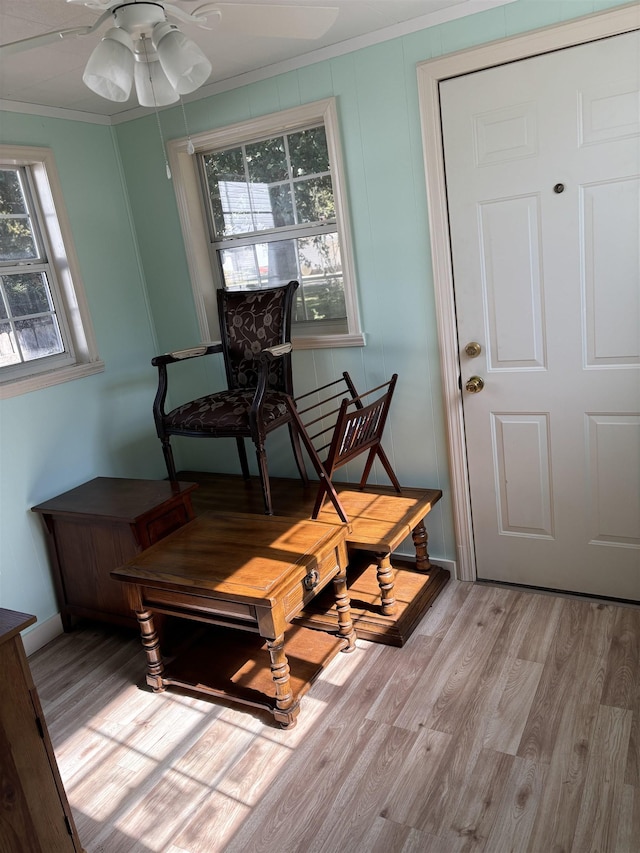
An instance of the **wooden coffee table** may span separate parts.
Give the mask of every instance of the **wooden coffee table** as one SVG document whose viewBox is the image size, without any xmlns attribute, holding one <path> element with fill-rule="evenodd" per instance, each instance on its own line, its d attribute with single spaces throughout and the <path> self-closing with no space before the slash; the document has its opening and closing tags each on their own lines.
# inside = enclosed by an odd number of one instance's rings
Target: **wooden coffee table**
<svg viewBox="0 0 640 853">
<path fill-rule="evenodd" d="M 443 495 L 439 489 L 404 488 L 399 496 L 392 487 L 368 486 L 362 492 L 356 484 L 335 482 L 335 488 L 349 519 L 346 534 L 349 562 L 347 582 L 351 604 L 351 614 L 359 639 L 396 646 L 403 646 L 449 580 L 449 570 L 431 562 L 428 552 L 428 536 L 424 520 Z M 263 500 L 259 477 L 246 482 L 241 476 L 181 470 L 179 479 L 199 483 L 193 499 L 196 514 L 219 511 L 263 513 Z M 303 489 L 299 480 L 271 477 L 271 488 L 275 514 L 293 519 L 310 518 L 318 488 Z M 333 599 L 327 591 L 316 597 L 295 620 L 296 624 L 327 630 L 335 630 L 337 615 Z M 340 519 L 332 504 L 326 501 L 318 520 L 339 525 Z M 400 558 L 393 553 L 408 536 L 412 539 L 416 557 Z"/>
<path fill-rule="evenodd" d="M 300 699 L 317 675 L 338 650 L 351 651 L 356 646 L 346 582 L 347 553 L 344 526 L 282 517 L 219 512 L 203 514 L 110 573 L 127 584 L 128 601 L 138 620 L 147 661 L 146 681 L 157 693 L 172 685 L 268 709 L 284 729 L 295 725 Z M 213 633 L 199 638 L 173 661 L 164 660 L 154 622 L 155 612 L 218 627 Z M 338 621 L 336 634 L 290 625 L 293 618 L 332 580 Z M 292 649 L 290 664 L 285 651 L 285 634 L 287 651 Z"/>
</svg>

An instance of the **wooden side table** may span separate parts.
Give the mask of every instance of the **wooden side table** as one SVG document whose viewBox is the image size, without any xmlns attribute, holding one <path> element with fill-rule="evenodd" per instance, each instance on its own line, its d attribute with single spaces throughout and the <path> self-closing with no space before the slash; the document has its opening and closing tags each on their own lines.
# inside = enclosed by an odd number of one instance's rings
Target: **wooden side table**
<svg viewBox="0 0 640 853">
<path fill-rule="evenodd" d="M 15 853 L 82 853 L 82 848 L 60 775 L 40 703 L 19 633 L 36 621 L 34 616 L 0 608 L 0 682 L 3 686 L 0 696 L 0 778 L 2 782 L 2 795 L 0 799 L 0 850 Z"/>
<path fill-rule="evenodd" d="M 64 629 L 70 631 L 77 616 L 133 627 L 137 625 L 121 585 L 110 577 L 110 571 L 194 518 L 190 494 L 198 484 L 182 482 L 173 484 L 167 481 L 98 477 L 80 486 L 31 508 L 43 517 L 56 590 Z"/>
<path fill-rule="evenodd" d="M 352 617 L 360 638 L 401 647 L 408 638 L 424 613 L 449 579 L 449 571 L 431 563 L 427 550 L 428 540 L 424 519 L 442 496 L 441 490 L 429 489 L 403 488 L 401 495 L 388 487 L 368 487 L 363 491 L 349 484 L 335 483 L 336 490 L 350 522 L 347 540 L 349 555 L 349 593 L 352 600 Z M 299 624 L 328 630 L 337 620 L 334 604 L 323 595 L 310 602 L 298 619 Z M 392 560 L 391 554 L 410 535 L 416 552 L 415 561 Z M 339 519 L 333 504 L 327 502 L 317 518 L 327 523 L 337 523 Z"/>
<path fill-rule="evenodd" d="M 147 683 L 157 692 L 173 685 L 267 709 L 284 729 L 295 725 L 300 699 L 325 664 L 341 649 L 351 651 L 356 645 L 346 585 L 347 556 L 344 526 L 272 516 L 213 513 L 202 515 L 112 572 L 112 576 L 126 583 L 131 607 L 136 613 L 147 658 Z M 229 629 L 197 641 L 169 665 L 163 659 L 154 620 L 157 613 Z M 285 632 L 301 609 L 332 580 L 337 611 L 336 636 L 295 626 L 286 641 L 292 665 L 285 652 Z M 246 639 L 253 633 L 253 644 Z"/>
</svg>

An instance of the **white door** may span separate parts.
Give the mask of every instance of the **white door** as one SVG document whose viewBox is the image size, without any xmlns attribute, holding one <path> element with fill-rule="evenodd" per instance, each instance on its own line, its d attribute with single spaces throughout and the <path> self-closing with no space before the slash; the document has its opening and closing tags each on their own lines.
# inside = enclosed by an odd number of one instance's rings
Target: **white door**
<svg viewBox="0 0 640 853">
<path fill-rule="evenodd" d="M 442 117 L 464 414 L 478 578 L 640 601 L 640 36 L 637 31 L 449 80 L 441 84 Z M 465 390 L 474 375 L 485 381 L 481 391 Z M 471 341 L 480 344 L 480 354 L 471 358 L 464 349 Z"/>
</svg>

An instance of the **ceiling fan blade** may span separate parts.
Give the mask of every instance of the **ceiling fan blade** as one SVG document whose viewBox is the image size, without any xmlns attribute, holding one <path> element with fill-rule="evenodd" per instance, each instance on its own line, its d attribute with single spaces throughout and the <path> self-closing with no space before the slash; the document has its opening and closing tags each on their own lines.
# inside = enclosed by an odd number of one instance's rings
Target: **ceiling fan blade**
<svg viewBox="0 0 640 853">
<path fill-rule="evenodd" d="M 316 40 L 326 33 L 336 20 L 339 12 L 338 7 L 309 7 L 302 6 L 235 4 L 222 2 L 208 5 L 220 9 L 222 16 L 220 24 L 220 32 L 233 32 L 249 36 L 286 38 Z M 193 13 L 197 14 L 202 6 Z"/>
<path fill-rule="evenodd" d="M 72 28 L 54 31 L 8 43 L 0 46 L 0 56 L 4 57 L 12 54 L 58 42 L 63 39 L 75 38 L 84 36 L 93 32 L 112 14 L 107 10 L 92 25 Z"/>
<path fill-rule="evenodd" d="M 222 13 L 220 28 L 230 34 L 234 32 L 248 36 L 313 40 L 321 37 L 330 28 L 337 18 L 339 10 L 336 6 L 317 7 L 245 4 L 222 3 L 205 3 L 189 14 L 179 16 L 191 20 L 201 16 L 199 23 L 205 22 L 207 14 Z M 63 39 L 76 38 L 91 34 L 106 20 L 111 17 L 111 8 L 118 3 L 114 0 L 67 0 L 68 3 L 78 3 L 104 10 L 93 25 L 54 31 L 0 45 L 0 56 L 2 57 L 55 43 Z M 168 2 L 167 7 L 173 11 L 172 6 Z"/>
</svg>

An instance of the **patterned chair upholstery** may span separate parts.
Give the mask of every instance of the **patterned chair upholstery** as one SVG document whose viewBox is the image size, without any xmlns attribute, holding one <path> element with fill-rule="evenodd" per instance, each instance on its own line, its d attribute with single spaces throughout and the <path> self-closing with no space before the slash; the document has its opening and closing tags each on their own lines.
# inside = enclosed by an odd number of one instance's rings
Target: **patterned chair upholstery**
<svg viewBox="0 0 640 853">
<path fill-rule="evenodd" d="M 151 363 L 159 369 L 159 384 L 153 407 L 156 430 L 162 444 L 165 461 L 170 480 L 177 480 L 170 439 L 173 434 L 199 438 L 232 437 L 236 439 L 243 476 L 248 479 L 250 475 L 244 443 L 244 437 L 253 439 L 261 479 L 266 513 L 272 514 L 272 507 L 265 444 L 266 435 L 280 426 L 288 425 L 297 466 L 304 483 L 308 483 L 297 431 L 294 427 L 290 404 L 293 393 L 290 334 L 293 300 L 299 283 L 293 280 L 288 285 L 264 290 L 218 291 L 218 310 L 221 334 L 220 343 L 175 352 L 155 357 Z M 164 409 L 168 388 L 167 365 L 215 353 L 223 353 L 228 388 L 185 402 L 167 413 Z"/>
</svg>

